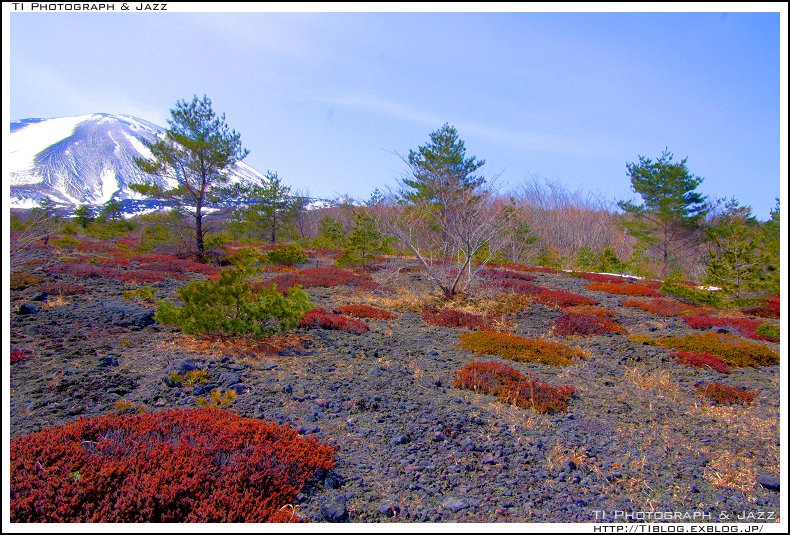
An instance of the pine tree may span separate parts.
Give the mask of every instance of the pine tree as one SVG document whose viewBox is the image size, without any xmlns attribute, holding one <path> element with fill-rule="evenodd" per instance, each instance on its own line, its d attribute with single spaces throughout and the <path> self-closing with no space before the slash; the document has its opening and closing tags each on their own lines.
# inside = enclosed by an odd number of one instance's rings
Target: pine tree
<svg viewBox="0 0 790 535">
<path fill-rule="evenodd" d="M 249 151 L 241 146 L 240 135 L 226 124 L 224 114 L 217 116 L 213 110 L 211 100 L 205 95 L 201 100 L 195 95 L 191 102 L 178 101 L 168 120 L 169 127 L 163 139 L 144 143 L 153 155 L 151 159 L 135 159 L 136 164 L 145 172 L 177 181 L 176 188 L 165 190 L 161 187 L 145 185 L 132 185 L 133 190 L 164 200 L 175 200 L 179 209 L 185 211 L 190 210 L 194 223 L 195 252 L 201 260 L 205 255 L 204 238 L 207 231 L 203 226 L 205 205 L 221 200 L 214 195 L 223 195 L 220 186 L 228 182 L 228 173 L 236 163 L 246 157 Z"/>
<path fill-rule="evenodd" d="M 90 207 L 84 204 L 82 204 L 75 209 L 74 214 L 74 219 L 83 229 L 87 227 L 90 223 L 94 221 L 95 217 L 92 215 Z"/>
<path fill-rule="evenodd" d="M 629 217 L 624 218 L 623 226 L 639 239 L 658 252 L 661 262 L 661 277 L 666 276 L 677 256 L 681 251 L 697 244 L 702 221 L 707 213 L 708 205 L 706 197 L 695 190 L 704 180 L 690 173 L 686 165 L 687 157 L 679 162 L 673 162 L 673 155 L 666 148 L 656 161 L 639 155 L 639 163 L 627 163 L 627 171 L 631 181 L 632 190 L 642 197 L 643 203 L 638 205 L 631 201 L 621 201 L 617 204 Z"/>
<path fill-rule="evenodd" d="M 764 235 L 763 230 L 748 206 L 742 206 L 734 198 L 725 202 L 723 214 L 707 229 L 708 245 L 707 282 L 721 288 L 727 294 L 739 297 L 746 293 L 757 291 L 763 286 L 767 267 L 770 263 L 770 257 L 762 247 Z"/>
</svg>

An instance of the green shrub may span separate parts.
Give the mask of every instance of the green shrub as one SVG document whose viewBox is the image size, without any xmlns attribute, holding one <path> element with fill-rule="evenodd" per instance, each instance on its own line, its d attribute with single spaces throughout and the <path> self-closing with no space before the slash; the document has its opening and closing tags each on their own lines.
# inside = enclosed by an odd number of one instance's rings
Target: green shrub
<svg viewBox="0 0 790 535">
<path fill-rule="evenodd" d="M 276 264 L 292 266 L 296 264 L 305 263 L 308 259 L 307 254 L 303 252 L 299 246 L 292 244 L 290 244 L 285 246 L 272 249 L 265 255 L 265 262 L 272 264 Z"/>
<path fill-rule="evenodd" d="M 143 301 L 151 301 L 155 300 L 155 288 L 148 286 L 142 286 L 138 288 L 133 290 L 123 290 L 121 293 L 123 297 L 127 300 L 133 301 L 136 298 Z"/>
<path fill-rule="evenodd" d="M 226 334 L 251 334 L 257 338 L 272 335 L 297 326 L 303 315 L 313 307 L 306 293 L 299 287 L 290 288 L 286 296 L 278 292 L 274 284 L 256 290 L 247 279 L 256 271 L 248 264 L 242 261 L 240 265 L 221 270 L 218 280 L 193 281 L 177 292 L 184 305 L 178 306 L 172 302 L 161 302 L 157 308 L 155 319 L 161 323 L 178 326 L 187 334 L 207 333 Z"/>
<path fill-rule="evenodd" d="M 756 328 L 756 333 L 759 335 L 772 341 L 780 341 L 780 327 L 769 323 L 763 323 Z"/>
<path fill-rule="evenodd" d="M 663 294 L 671 296 L 691 304 L 709 305 L 719 307 L 724 304 L 724 299 L 719 291 L 702 289 L 671 281 L 666 281 L 658 288 Z"/>
</svg>

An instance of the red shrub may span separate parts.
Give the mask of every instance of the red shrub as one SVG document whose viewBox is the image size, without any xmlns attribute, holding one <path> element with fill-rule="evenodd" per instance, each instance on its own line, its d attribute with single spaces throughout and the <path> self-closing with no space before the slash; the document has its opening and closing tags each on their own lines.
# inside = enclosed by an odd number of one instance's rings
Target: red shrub
<svg viewBox="0 0 790 535">
<path fill-rule="evenodd" d="M 231 411 L 214 409 L 182 409 L 135 415 L 108 415 L 85 419 L 18 438 L 11 441 L 11 521 L 16 522 L 256 522 L 296 520 L 288 507 L 317 470 L 329 470 L 333 465 L 334 449 L 312 437 L 303 437 L 290 427 L 238 416 Z"/>
<path fill-rule="evenodd" d="M 488 282 L 483 285 L 484 287 L 507 291 L 515 294 L 528 296 L 531 300 L 548 306 L 559 307 L 563 307 L 583 305 L 594 305 L 598 303 L 596 300 L 577 294 L 560 290 L 550 289 L 527 281 L 512 279 L 504 279 L 493 282 Z"/>
<path fill-rule="evenodd" d="M 392 313 L 386 310 L 363 304 L 338 306 L 337 309 L 341 314 L 359 318 L 366 318 L 386 320 L 394 319 L 396 316 Z"/>
<path fill-rule="evenodd" d="M 584 305 L 593 305 L 598 304 L 597 300 L 577 294 L 560 290 L 556 290 L 545 288 L 540 288 L 539 292 L 529 296 L 531 300 L 546 305 L 560 308 L 564 307 Z"/>
<path fill-rule="evenodd" d="M 508 365 L 496 362 L 472 362 L 457 371 L 453 386 L 457 388 L 472 390 L 481 394 L 498 394 L 501 388 L 510 383 L 526 380 L 526 376 L 512 367 Z"/>
<path fill-rule="evenodd" d="M 556 333 L 562 336 L 577 335 L 594 335 L 608 333 L 627 333 L 626 329 L 614 322 L 604 317 L 600 316 L 584 314 L 566 313 L 554 321 L 554 328 Z"/>
<path fill-rule="evenodd" d="M 326 329 L 333 329 L 340 330 L 356 334 L 363 334 L 369 331 L 369 327 L 364 322 L 331 312 L 317 306 L 316 308 L 304 315 L 300 323 L 301 327 L 312 327 Z"/>
<path fill-rule="evenodd" d="M 562 307 L 562 312 L 591 315 L 612 318 L 617 317 L 621 314 L 613 310 L 605 308 L 595 307 L 588 305 L 579 305 L 575 306 Z"/>
<path fill-rule="evenodd" d="M 30 350 L 15 348 L 10 351 L 10 361 L 12 364 L 21 362 L 33 356 L 33 352 Z"/>
<path fill-rule="evenodd" d="M 113 245 L 106 242 L 86 241 L 81 241 L 77 244 L 76 249 L 83 252 L 112 252 L 115 248 Z"/>
<path fill-rule="evenodd" d="M 757 327 L 763 323 L 762 321 L 743 318 L 717 317 L 704 316 L 692 316 L 684 318 L 688 326 L 694 329 L 703 330 L 716 327 L 723 328 L 735 328 L 741 335 L 751 339 L 756 339 L 769 340 L 769 338 L 762 336 L 756 332 Z"/>
<path fill-rule="evenodd" d="M 755 307 L 742 310 L 746 314 L 769 318 L 780 318 L 780 298 L 779 294 L 774 294 L 767 299 L 762 305 Z"/>
<path fill-rule="evenodd" d="M 688 366 L 715 370 L 721 373 L 730 374 L 728 363 L 715 355 L 704 353 L 699 353 L 683 351 L 679 351 L 670 355 L 677 363 Z"/>
<path fill-rule="evenodd" d="M 640 279 L 632 277 L 598 273 L 582 272 L 572 272 L 572 275 L 589 281 L 603 283 L 625 283 L 635 281 Z"/>
<path fill-rule="evenodd" d="M 298 284 L 304 288 L 311 287 L 331 287 L 339 285 L 348 285 L 364 290 L 375 290 L 379 285 L 368 275 L 334 267 L 315 267 L 296 271 L 291 273 L 276 276 L 269 280 L 277 285 L 277 290 L 283 293 L 289 288 Z"/>
<path fill-rule="evenodd" d="M 658 283 L 646 281 L 640 281 L 638 282 L 599 283 L 590 284 L 586 286 L 587 290 L 604 292 L 612 294 L 636 296 L 659 297 L 662 295 L 657 289 Z"/>
<path fill-rule="evenodd" d="M 428 323 L 439 326 L 457 328 L 482 329 L 493 330 L 492 319 L 488 317 L 470 313 L 449 309 L 426 308 L 421 313 L 424 320 Z"/>
<path fill-rule="evenodd" d="M 183 278 L 183 275 L 173 274 L 143 270 L 139 271 L 118 269 L 98 266 L 79 264 L 58 264 L 44 269 L 48 272 L 64 274 L 76 277 L 113 279 L 126 282 L 147 283 L 164 281 L 173 278 Z"/>
<path fill-rule="evenodd" d="M 694 306 L 684 303 L 668 299 L 663 299 L 655 298 L 646 301 L 638 300 L 629 300 L 622 302 L 622 305 L 637 308 L 655 314 L 666 317 L 671 317 L 693 312 L 698 309 Z"/>
<path fill-rule="evenodd" d="M 531 379 L 510 366 L 494 362 L 473 362 L 457 371 L 453 386 L 459 388 L 472 390 L 478 393 L 496 395 L 500 401 L 544 413 L 567 410 L 568 401 L 575 391 L 572 386 L 553 387 L 536 379 Z"/>
<path fill-rule="evenodd" d="M 138 262 L 138 269 L 149 271 L 160 272 L 175 274 L 184 274 L 189 272 L 200 273 L 207 275 L 216 275 L 219 271 L 219 266 L 197 262 L 191 259 L 180 258 L 172 255 L 153 253 L 145 253 L 132 256 L 130 260 Z"/>
<path fill-rule="evenodd" d="M 79 284 L 53 282 L 42 284 L 40 287 L 41 291 L 54 295 L 74 295 L 86 293 L 86 288 Z"/>
<path fill-rule="evenodd" d="M 757 394 L 757 391 L 748 390 L 742 387 L 733 387 L 718 383 L 709 383 L 704 385 L 696 385 L 695 387 L 700 395 L 708 398 L 716 403 L 725 404 L 747 404 L 753 401 Z"/>
</svg>

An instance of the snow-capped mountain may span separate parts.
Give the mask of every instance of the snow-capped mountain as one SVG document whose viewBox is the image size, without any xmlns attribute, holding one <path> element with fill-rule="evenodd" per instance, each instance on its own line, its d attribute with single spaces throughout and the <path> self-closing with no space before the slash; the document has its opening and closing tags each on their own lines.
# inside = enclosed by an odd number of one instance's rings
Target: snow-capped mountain
<svg viewBox="0 0 790 535">
<path fill-rule="evenodd" d="M 128 188 L 130 184 L 141 183 L 172 187 L 173 185 L 143 172 L 135 165 L 134 159 L 140 157 L 150 158 L 151 154 L 141 141 L 151 141 L 164 134 L 165 128 L 129 115 L 96 114 L 48 119 L 26 119 L 12 122 L 9 146 L 11 208 L 26 208 L 37 206 L 42 199 L 48 197 L 57 204 L 76 205 L 81 204 L 100 205 L 112 199 L 120 202 L 138 200 L 144 197 Z M 232 181 L 259 181 L 264 175 L 242 162 L 238 162 L 231 176 Z"/>
</svg>

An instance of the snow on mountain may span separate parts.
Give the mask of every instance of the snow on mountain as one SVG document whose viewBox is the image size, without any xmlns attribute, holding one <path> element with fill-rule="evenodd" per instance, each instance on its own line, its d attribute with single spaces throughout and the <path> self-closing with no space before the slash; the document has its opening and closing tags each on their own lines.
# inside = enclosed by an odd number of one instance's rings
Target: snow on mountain
<svg viewBox="0 0 790 535">
<path fill-rule="evenodd" d="M 165 129 L 147 121 L 130 116 L 98 113 L 90 115 L 45 119 L 26 119 L 12 122 L 9 144 L 11 208 L 29 208 L 37 205 L 41 199 L 48 197 L 58 204 L 75 205 L 81 204 L 100 205 L 111 199 L 123 202 L 143 199 L 140 195 L 129 188 L 129 184 L 144 183 L 171 188 L 173 184 L 143 172 L 134 163 L 135 158 L 152 156 L 142 141 L 152 141 L 164 135 Z M 259 181 L 264 176 L 248 165 L 239 161 L 230 177 L 233 182 Z"/>
</svg>

